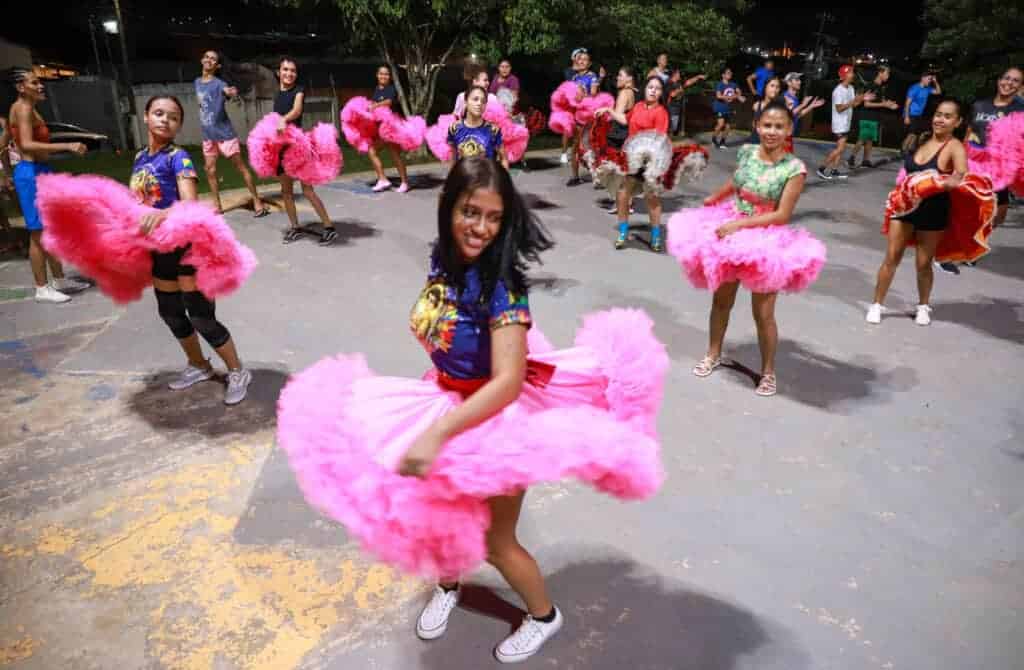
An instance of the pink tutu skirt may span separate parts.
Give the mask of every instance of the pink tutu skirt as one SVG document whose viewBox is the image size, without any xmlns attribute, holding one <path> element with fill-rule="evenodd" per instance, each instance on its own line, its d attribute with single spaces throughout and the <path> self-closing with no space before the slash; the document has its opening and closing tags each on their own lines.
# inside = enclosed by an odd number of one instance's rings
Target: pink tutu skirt
<svg viewBox="0 0 1024 670">
<path fill-rule="evenodd" d="M 208 204 L 192 201 L 177 201 L 167 211 L 167 219 L 147 236 L 139 230 L 142 216 L 157 211 L 139 203 L 135 195 L 124 185 L 102 176 L 54 174 L 38 177 L 37 204 L 45 224 L 43 242 L 47 250 L 63 261 L 75 265 L 85 275 L 95 280 L 101 291 L 118 303 L 127 303 L 139 299 L 152 282 L 152 252 L 167 252 L 189 246 L 181 262 L 196 267 L 196 280 L 199 291 L 212 300 L 227 295 L 241 286 L 257 265 L 255 254 L 238 240 L 221 215 L 215 213 Z"/>
<path fill-rule="evenodd" d="M 826 247 L 805 229 L 788 225 L 743 229 L 720 240 L 715 232 L 722 224 L 742 217 L 731 200 L 714 206 L 682 210 L 671 217 L 668 223 L 667 249 L 680 263 L 687 278 L 695 287 L 715 291 L 723 284 L 738 281 L 749 290 L 757 293 L 800 292 L 815 281 L 826 260 Z"/>
<path fill-rule="evenodd" d="M 520 396 L 497 415 L 447 442 L 425 479 L 399 476 L 395 470 L 405 452 L 430 424 L 459 405 L 465 396 L 434 373 L 422 379 L 377 376 L 360 355 L 343 355 L 322 360 L 290 379 L 278 402 L 278 442 L 285 451 L 308 503 L 342 524 L 374 556 L 405 571 L 431 579 L 455 578 L 471 571 L 486 559 L 486 533 L 490 523 L 487 498 L 518 492 L 535 483 L 573 477 L 621 499 L 641 499 L 654 494 L 664 480 L 655 425 L 668 359 L 664 346 L 653 337 L 651 320 L 640 310 L 613 310 L 587 316 L 573 348 L 554 351 L 534 329 L 530 336 L 529 372 Z"/>
</svg>

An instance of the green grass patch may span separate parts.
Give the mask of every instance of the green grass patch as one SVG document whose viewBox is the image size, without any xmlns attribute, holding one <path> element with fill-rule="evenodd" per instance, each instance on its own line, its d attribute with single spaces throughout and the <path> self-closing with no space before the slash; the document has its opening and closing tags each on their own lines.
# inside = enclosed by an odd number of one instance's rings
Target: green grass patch
<svg viewBox="0 0 1024 670">
<path fill-rule="evenodd" d="M 94 152 L 85 156 L 54 159 L 51 164 L 56 171 L 74 174 L 95 174 L 109 177 L 125 184 L 129 182 L 134 153 Z M 228 160 L 221 158 L 218 163 L 218 177 L 221 191 L 246 187 L 241 175 Z M 342 148 L 344 160 L 344 174 L 373 170 L 367 155 L 358 152 L 345 143 Z M 204 168 L 201 146 L 187 144 L 186 149 L 192 158 L 199 177 L 198 184 L 199 194 L 208 193 L 210 189 Z M 561 138 L 547 133 L 530 139 L 530 150 L 539 150 L 561 147 Z M 409 166 L 437 162 L 431 153 L 418 153 L 406 156 Z M 13 194 L 9 200 L 0 200 L 0 204 L 9 217 L 21 216 Z M 389 155 L 386 151 L 382 157 L 386 169 L 392 169 Z M 257 179 L 259 184 L 276 184 L 276 179 Z"/>
</svg>

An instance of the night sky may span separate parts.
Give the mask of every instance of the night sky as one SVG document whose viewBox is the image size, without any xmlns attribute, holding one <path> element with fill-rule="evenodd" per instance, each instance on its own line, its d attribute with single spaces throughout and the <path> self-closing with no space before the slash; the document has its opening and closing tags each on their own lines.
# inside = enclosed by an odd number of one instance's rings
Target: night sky
<svg viewBox="0 0 1024 670">
<path fill-rule="evenodd" d="M 260 32 L 276 29 L 303 32 L 323 26 L 325 33 L 332 22 L 331 10 L 322 5 L 317 14 L 262 8 L 259 0 L 211 2 L 184 0 L 166 3 L 123 0 L 122 4 L 129 26 L 130 47 L 138 58 L 155 57 L 168 58 L 166 34 L 156 34 L 165 27 L 170 29 L 172 17 L 214 17 L 214 25 L 232 22 L 231 32 Z M 872 50 L 893 59 L 918 53 L 923 32 L 920 22 L 921 0 L 890 0 L 865 2 L 830 4 L 827 8 L 836 18 L 825 30 L 839 39 L 842 53 L 852 53 L 861 49 Z M 81 63 L 91 60 L 91 47 L 85 21 L 91 12 L 99 19 L 113 18 L 112 0 L 56 1 L 46 3 L 45 18 L 20 22 L 3 21 L 0 32 L 5 38 L 31 46 L 41 57 Z M 781 47 L 785 41 L 798 50 L 813 49 L 818 22 L 816 15 L 826 7 L 810 8 L 787 3 L 760 2 L 746 17 L 743 23 L 747 34 L 762 47 Z M 193 22 L 189 29 L 193 32 L 202 32 L 205 26 Z M 158 54 L 153 45 L 159 45 L 165 53 Z M 179 23 L 176 29 L 186 29 Z"/>
</svg>

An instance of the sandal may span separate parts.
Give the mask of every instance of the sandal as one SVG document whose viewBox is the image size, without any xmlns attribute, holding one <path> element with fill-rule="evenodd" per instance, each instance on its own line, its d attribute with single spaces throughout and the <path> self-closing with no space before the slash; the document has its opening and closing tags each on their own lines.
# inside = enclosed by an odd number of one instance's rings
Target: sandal
<svg viewBox="0 0 1024 670">
<path fill-rule="evenodd" d="M 299 239 L 304 235 L 304 231 L 298 228 L 289 228 L 284 234 L 282 240 L 282 244 L 289 244 Z"/>
<path fill-rule="evenodd" d="M 769 375 L 762 375 L 756 390 L 756 394 L 760 396 L 767 397 L 774 396 L 777 392 L 777 382 L 776 377 L 773 373 Z"/>
<path fill-rule="evenodd" d="M 262 218 L 271 214 L 271 210 L 265 206 L 260 209 L 254 212 L 254 218 Z"/>
<path fill-rule="evenodd" d="M 706 356 L 692 369 L 694 375 L 702 378 L 710 376 L 715 369 L 721 365 L 722 361 L 721 357 L 713 358 Z"/>
</svg>

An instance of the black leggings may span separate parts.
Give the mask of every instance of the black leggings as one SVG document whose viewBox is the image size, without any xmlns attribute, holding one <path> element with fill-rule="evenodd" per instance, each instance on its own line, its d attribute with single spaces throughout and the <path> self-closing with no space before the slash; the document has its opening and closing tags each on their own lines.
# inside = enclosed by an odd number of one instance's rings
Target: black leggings
<svg viewBox="0 0 1024 670">
<path fill-rule="evenodd" d="M 229 331 L 215 317 L 215 304 L 198 291 L 165 291 L 154 289 L 158 305 L 158 312 L 176 338 L 183 339 L 190 337 L 197 331 L 210 346 L 216 349 L 226 344 L 230 337 Z"/>
</svg>

